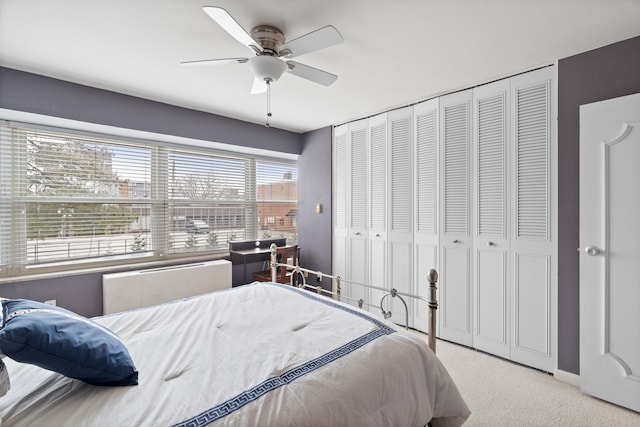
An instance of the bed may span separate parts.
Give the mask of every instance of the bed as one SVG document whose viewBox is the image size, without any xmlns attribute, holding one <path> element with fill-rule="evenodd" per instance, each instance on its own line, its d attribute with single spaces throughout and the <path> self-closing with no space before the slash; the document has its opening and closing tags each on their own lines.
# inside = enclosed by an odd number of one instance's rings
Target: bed
<svg viewBox="0 0 640 427">
<path fill-rule="evenodd" d="M 388 426 L 457 426 L 463 423 L 470 412 L 445 368 L 421 338 L 409 333 L 379 317 L 351 305 L 288 285 L 255 282 L 247 285 L 155 306 L 91 319 L 117 335 L 135 363 L 137 385 L 98 386 L 4 357 L 12 388 L 0 401 L 1 426 L 201 426 L 207 425 L 278 426 Z"/>
</svg>

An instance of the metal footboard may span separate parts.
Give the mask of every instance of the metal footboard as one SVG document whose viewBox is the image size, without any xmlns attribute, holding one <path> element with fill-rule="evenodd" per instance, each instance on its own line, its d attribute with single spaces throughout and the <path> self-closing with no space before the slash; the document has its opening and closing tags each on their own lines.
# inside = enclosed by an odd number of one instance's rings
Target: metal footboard
<svg viewBox="0 0 640 427">
<path fill-rule="evenodd" d="M 384 300 L 388 298 L 399 298 L 405 309 L 405 326 L 408 330 L 408 310 L 404 297 L 417 299 L 426 302 L 429 308 L 428 329 L 428 344 L 432 351 L 436 353 L 436 328 L 438 304 L 437 299 L 437 289 L 438 273 L 434 268 L 430 269 L 426 277 L 429 283 L 429 298 L 402 292 L 395 289 L 388 289 L 349 280 L 317 271 L 310 270 L 299 266 L 278 262 L 276 251 L 277 246 L 273 243 L 270 247 L 271 251 L 271 269 L 272 281 L 276 283 L 277 271 L 278 267 L 285 267 L 292 272 L 290 281 L 290 285 L 306 289 L 337 300 L 345 300 L 356 303 L 361 308 L 365 305 L 372 307 L 379 307 L 385 320 L 390 317 L 391 313 L 384 310 L 383 305 Z M 341 283 L 349 283 L 385 292 L 377 306 L 360 299 L 356 299 L 341 295 Z M 321 285 L 311 285 L 306 282 L 307 274 L 312 274 L 321 280 L 326 278 L 331 280 L 331 290 L 324 289 Z"/>
</svg>

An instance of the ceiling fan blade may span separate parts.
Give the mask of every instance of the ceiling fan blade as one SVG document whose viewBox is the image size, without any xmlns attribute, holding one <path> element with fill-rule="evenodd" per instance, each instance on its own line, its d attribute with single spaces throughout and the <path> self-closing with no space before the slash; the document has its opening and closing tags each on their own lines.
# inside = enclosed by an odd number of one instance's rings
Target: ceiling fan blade
<svg viewBox="0 0 640 427">
<path fill-rule="evenodd" d="M 280 56 L 291 58 L 341 43 L 343 38 L 339 32 L 333 26 L 329 25 L 302 36 L 282 44 L 279 48 Z"/>
<path fill-rule="evenodd" d="M 237 63 L 248 63 L 248 58 L 239 57 L 237 58 L 224 58 L 204 60 L 187 61 L 181 62 L 181 65 L 193 66 L 206 65 L 216 64 Z"/>
<path fill-rule="evenodd" d="M 238 41 L 255 51 L 260 52 L 263 50 L 258 43 L 244 30 L 226 10 L 218 7 L 208 6 L 204 6 L 203 9 L 216 23 Z"/>
<path fill-rule="evenodd" d="M 293 61 L 287 61 L 288 69 L 289 72 L 295 75 L 325 86 L 329 86 L 337 80 L 338 76 L 316 68 L 312 67 Z"/>
<path fill-rule="evenodd" d="M 253 95 L 254 94 L 258 94 L 263 93 L 267 91 L 267 86 L 265 82 L 255 77 L 252 88 L 250 93 Z"/>
</svg>

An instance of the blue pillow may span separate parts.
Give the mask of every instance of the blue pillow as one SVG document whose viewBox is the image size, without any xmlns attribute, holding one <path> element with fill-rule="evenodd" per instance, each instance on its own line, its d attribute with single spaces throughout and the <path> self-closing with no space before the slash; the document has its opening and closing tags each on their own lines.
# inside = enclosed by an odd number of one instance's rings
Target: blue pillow
<svg viewBox="0 0 640 427">
<path fill-rule="evenodd" d="M 0 352 L 19 362 L 33 364 L 94 385 L 108 385 L 113 386 L 138 384 L 138 373 L 127 349 L 115 334 L 105 327 L 63 308 L 28 300 L 17 299 L 2 301 L 3 319 L 0 330 Z"/>
</svg>

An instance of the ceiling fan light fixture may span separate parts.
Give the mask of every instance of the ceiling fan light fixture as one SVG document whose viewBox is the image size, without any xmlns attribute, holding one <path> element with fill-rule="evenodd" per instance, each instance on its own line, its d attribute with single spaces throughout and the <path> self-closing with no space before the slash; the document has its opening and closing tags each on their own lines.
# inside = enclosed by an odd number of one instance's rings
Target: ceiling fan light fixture
<svg viewBox="0 0 640 427">
<path fill-rule="evenodd" d="M 266 82 L 274 82 L 278 80 L 287 69 L 286 63 L 276 57 L 265 55 L 249 58 L 248 63 L 249 67 L 254 74 L 256 78 Z"/>
</svg>

